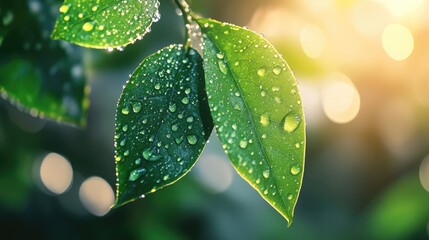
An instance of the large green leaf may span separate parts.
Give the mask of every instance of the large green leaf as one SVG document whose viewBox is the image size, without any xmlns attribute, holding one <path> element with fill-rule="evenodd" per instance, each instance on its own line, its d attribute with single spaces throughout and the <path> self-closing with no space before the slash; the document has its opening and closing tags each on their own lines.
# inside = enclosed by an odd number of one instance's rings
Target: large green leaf
<svg viewBox="0 0 429 240">
<path fill-rule="evenodd" d="M 178 45 L 172 45 L 145 59 L 133 74 L 124 89 L 117 108 L 115 141 L 116 149 L 117 181 L 118 181 L 116 206 L 120 206 L 163 187 L 173 183 L 185 175 L 194 165 L 205 145 L 213 127 L 206 96 L 204 89 L 204 75 L 201 56 L 193 49 L 188 50 Z"/>
<path fill-rule="evenodd" d="M 159 20 L 160 16 L 158 10 L 159 4 L 158 0 L 65 0 L 63 4 L 59 9 L 60 14 L 52 34 L 52 39 L 62 39 L 85 47 L 98 48 L 121 48 L 142 38 L 146 33 L 150 32 L 151 24 Z"/>
<path fill-rule="evenodd" d="M 246 180 L 260 193 L 262 197 L 284 216 L 290 225 L 292 220 L 294 208 L 300 191 L 303 175 L 305 144 L 305 125 L 303 111 L 300 96 L 295 79 L 286 62 L 269 42 L 254 32 L 236 26 L 207 19 L 199 19 L 198 22 L 204 35 L 204 65 L 206 76 L 206 85 L 209 103 L 216 129 L 225 150 L 240 175 Z"/>
<path fill-rule="evenodd" d="M 0 6 L 0 36 L 2 36 L 0 47 L 0 93 L 2 97 L 7 99 L 22 109 L 32 114 L 75 125 L 84 125 L 89 102 L 88 95 L 89 89 L 86 85 L 80 51 L 67 43 L 54 42 L 49 37 L 49 32 L 54 22 L 54 18 L 50 12 L 50 6 L 56 2 L 52 0 L 35 0 L 31 1 L 21 0 L 14 1 L 1 1 Z"/>
</svg>

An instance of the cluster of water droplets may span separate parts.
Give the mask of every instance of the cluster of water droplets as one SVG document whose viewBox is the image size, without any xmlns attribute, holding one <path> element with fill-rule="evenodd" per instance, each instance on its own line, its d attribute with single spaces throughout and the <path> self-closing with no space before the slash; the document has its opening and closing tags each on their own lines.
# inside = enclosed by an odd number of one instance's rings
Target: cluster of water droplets
<svg viewBox="0 0 429 240">
<path fill-rule="evenodd" d="M 206 64 L 207 71 L 209 104 L 215 121 L 217 131 L 223 142 L 223 148 L 230 157 L 242 176 L 250 182 L 262 195 L 272 199 L 271 203 L 275 205 L 279 199 L 275 197 L 279 191 L 289 201 L 296 199 L 296 192 L 290 191 L 290 186 L 278 185 L 279 182 L 288 182 L 292 181 L 299 185 L 302 170 L 299 162 L 294 161 L 294 153 L 301 155 L 304 140 L 293 141 L 298 129 L 303 125 L 301 100 L 297 94 L 297 87 L 291 73 L 281 55 L 266 41 L 247 29 L 239 31 L 238 27 L 228 24 L 208 21 L 201 26 L 205 36 L 204 49 L 206 56 L 210 56 Z M 280 171 L 276 174 L 272 173 L 273 164 L 286 166 L 289 171 Z M 273 148 L 270 144 L 283 140 L 283 149 Z M 275 155 L 278 159 L 269 159 Z"/>
<path fill-rule="evenodd" d="M 209 130 L 204 128 L 201 119 L 199 101 L 199 85 L 203 79 L 200 70 L 202 62 L 198 61 L 199 55 L 191 48 L 188 53 L 182 46 L 174 45 L 159 51 L 145 60 L 133 74 L 125 87 L 118 106 L 117 117 L 117 128 L 115 137 L 116 149 L 116 160 L 119 165 L 130 169 L 126 178 L 130 185 L 136 183 L 143 184 L 143 188 L 150 187 L 146 192 L 153 192 L 182 176 L 190 169 L 201 151 L 208 137 Z"/>
<path fill-rule="evenodd" d="M 99 0 L 89 3 L 82 3 L 72 4 L 66 3 L 61 6 L 59 10 L 60 14 L 58 22 L 54 33 L 54 37 L 60 38 L 86 46 L 103 47 L 111 51 L 115 48 L 121 52 L 127 44 L 143 39 L 143 36 L 151 31 L 152 22 L 156 22 L 160 20 L 159 5 L 159 1 L 155 0 L 125 0 L 119 1 L 115 4 L 110 4 L 106 6 Z"/>
</svg>

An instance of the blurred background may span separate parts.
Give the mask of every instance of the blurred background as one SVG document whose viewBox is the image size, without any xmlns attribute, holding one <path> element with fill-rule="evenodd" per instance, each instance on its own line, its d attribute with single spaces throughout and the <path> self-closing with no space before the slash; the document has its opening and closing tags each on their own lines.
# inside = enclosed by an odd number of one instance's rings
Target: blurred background
<svg viewBox="0 0 429 240">
<path fill-rule="evenodd" d="M 91 88 L 87 128 L 81 129 L 33 117 L 19 110 L 6 100 L 0 100 L 0 223 L 3 235 L 18 239 L 151 239 L 157 240 L 214 239 L 429 239 L 429 233 L 429 24 L 429 0 L 192 0 L 192 8 L 201 15 L 247 27 L 262 34 L 275 45 L 294 71 L 300 86 L 307 122 L 307 151 L 304 181 L 292 226 L 288 229 L 287 222 L 235 173 L 214 133 L 203 155 L 191 173 L 175 184 L 121 208 L 109 211 L 109 206 L 114 202 L 115 174 L 113 139 L 115 108 L 124 83 L 144 57 L 170 44 L 183 42 L 183 27 L 172 0 L 161 0 L 161 20 L 152 26 L 152 32 L 143 39 L 121 51 L 90 50 L 77 47 L 72 53 L 79 62 L 70 69 L 74 75 L 84 75 Z M 39 22 L 38 28 L 20 24 L 23 32 L 42 32 L 41 39 L 14 39 L 16 45 L 27 50 L 19 56 L 32 59 L 34 53 L 28 50 L 40 51 L 49 38 L 61 2 L 56 0 L 20 0 L 20 8 L 8 7 L 3 0 L 0 5 L 0 26 L 5 29 L 26 14 Z M 2 48 L 3 35 L 0 27 L 0 62 L 14 53 Z"/>
</svg>

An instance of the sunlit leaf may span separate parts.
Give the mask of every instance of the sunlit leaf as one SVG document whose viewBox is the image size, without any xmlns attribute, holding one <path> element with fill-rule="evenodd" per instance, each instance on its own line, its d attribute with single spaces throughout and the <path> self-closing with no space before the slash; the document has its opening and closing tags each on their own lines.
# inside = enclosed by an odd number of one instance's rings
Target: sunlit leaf
<svg viewBox="0 0 429 240">
<path fill-rule="evenodd" d="M 206 143 L 213 126 L 204 89 L 204 75 L 201 57 L 194 49 L 185 50 L 182 46 L 172 45 L 145 59 L 133 74 L 126 86 L 119 101 L 116 116 L 116 132 L 115 136 L 118 183 L 116 206 L 120 206 L 175 182 L 186 174 L 194 165 Z"/>
<path fill-rule="evenodd" d="M 142 38 L 146 33 L 150 32 L 152 22 L 158 21 L 160 17 L 158 10 L 159 4 L 158 0 L 105 0 L 101 1 L 77 0 L 65 0 L 63 4 L 59 9 L 59 14 L 52 36 L 53 39 L 62 39 L 85 47 L 98 48 L 121 48 Z"/>
<path fill-rule="evenodd" d="M 27 6 L 27 1 L 18 0 L 16 1 L 2 1 L 0 16 L 2 26 L 0 30 L 4 35 L 0 48 L 0 95 L 9 100 L 20 108 L 35 115 L 75 125 L 84 125 L 89 102 L 88 95 L 81 58 L 81 53 L 69 44 L 52 41 L 49 37 L 48 30 L 55 21 L 50 13 L 50 6 L 55 2 L 48 0 L 32 1 Z"/>
<path fill-rule="evenodd" d="M 199 19 L 198 22 L 204 35 L 204 63 L 208 98 L 216 129 L 225 150 L 240 175 L 246 180 L 260 193 L 262 197 L 284 216 L 290 225 L 292 220 L 294 208 L 299 194 L 303 175 L 305 144 L 305 123 L 300 96 L 295 79 L 286 62 L 269 42 L 254 32 L 236 26 L 207 19 Z"/>
</svg>

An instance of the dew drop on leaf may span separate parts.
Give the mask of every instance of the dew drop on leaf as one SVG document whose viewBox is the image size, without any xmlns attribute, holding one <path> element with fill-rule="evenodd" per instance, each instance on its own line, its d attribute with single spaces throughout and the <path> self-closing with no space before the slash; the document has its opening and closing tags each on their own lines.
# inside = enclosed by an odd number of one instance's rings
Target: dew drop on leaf
<svg viewBox="0 0 429 240">
<path fill-rule="evenodd" d="M 82 27 L 83 30 L 88 32 L 92 30 L 93 30 L 94 26 L 91 22 L 86 22 Z"/>
<path fill-rule="evenodd" d="M 228 73 L 228 69 L 226 65 L 223 61 L 218 61 L 219 70 L 224 74 L 226 75 Z"/>
<path fill-rule="evenodd" d="M 135 113 L 139 113 L 141 111 L 142 107 L 140 102 L 137 102 L 133 104 L 132 109 L 133 107 L 133 112 Z"/>
<path fill-rule="evenodd" d="M 289 113 L 284 117 L 283 122 L 283 129 L 288 132 L 291 133 L 295 131 L 299 126 L 301 121 L 299 116 L 298 116 L 293 113 Z"/>
<path fill-rule="evenodd" d="M 294 175 L 298 175 L 301 171 L 301 168 L 296 166 L 293 166 L 291 169 L 291 173 Z"/>
<path fill-rule="evenodd" d="M 276 75 L 280 75 L 282 71 L 282 68 L 280 67 L 276 67 L 273 69 L 273 73 Z"/>
<path fill-rule="evenodd" d="M 260 124 L 261 122 L 262 126 L 266 127 L 267 126 L 270 124 L 270 120 L 269 120 L 268 116 L 264 115 L 261 115 L 260 120 Z"/>
<path fill-rule="evenodd" d="M 195 145 L 197 143 L 197 139 L 196 135 L 188 135 L 187 138 L 188 143 L 192 145 Z"/>
<path fill-rule="evenodd" d="M 263 177 L 267 179 L 268 177 L 269 179 L 270 174 L 270 170 L 264 170 L 263 173 Z"/>
<path fill-rule="evenodd" d="M 248 143 L 246 140 L 241 140 L 239 144 L 239 146 L 243 149 L 245 149 L 247 147 Z"/>
<path fill-rule="evenodd" d="M 122 108 L 121 112 L 123 113 L 121 114 L 128 115 L 130 111 L 128 107 L 124 107 L 125 108 Z"/>
<path fill-rule="evenodd" d="M 62 5 L 59 10 L 61 13 L 67 13 L 69 9 L 69 5 Z"/>
<path fill-rule="evenodd" d="M 266 73 L 266 69 L 265 68 L 262 68 L 258 69 L 257 73 L 260 77 L 264 77 Z"/>
<path fill-rule="evenodd" d="M 136 169 L 131 172 L 129 176 L 129 181 L 135 181 L 139 178 L 144 174 L 146 173 L 146 169 L 144 168 L 138 168 L 140 169 Z"/>
</svg>

